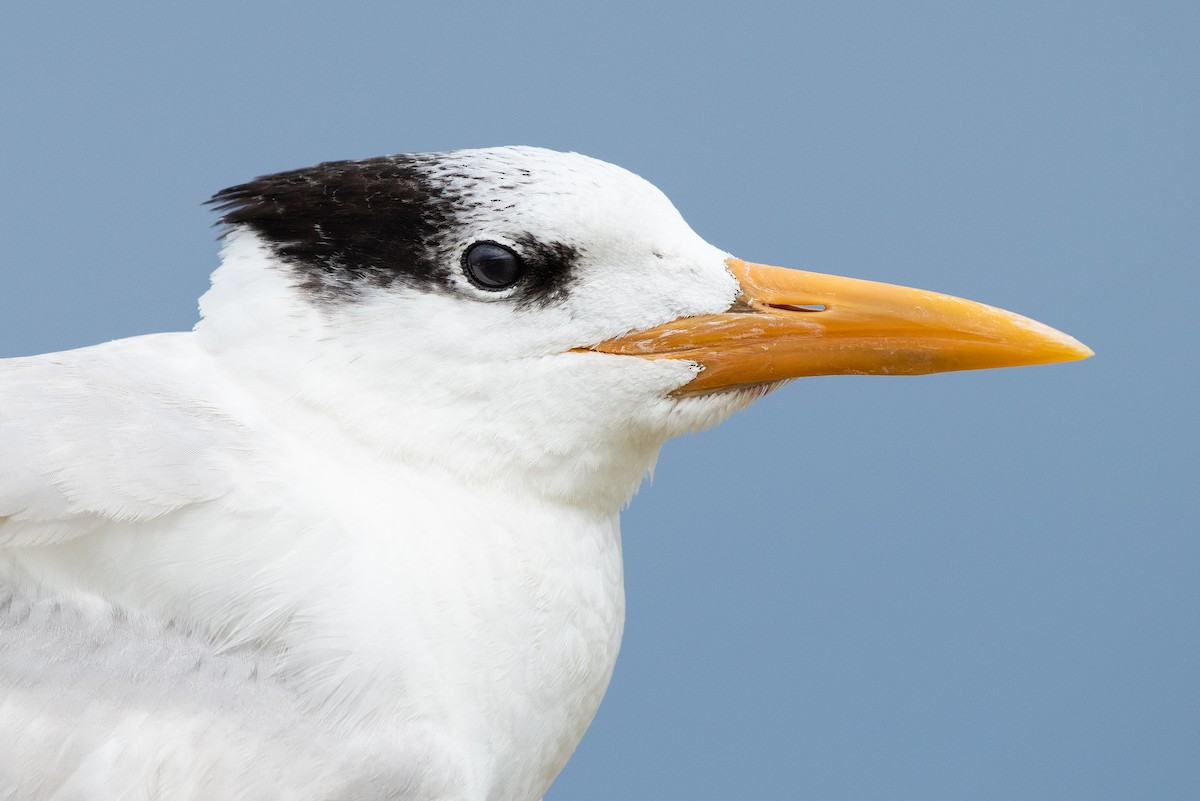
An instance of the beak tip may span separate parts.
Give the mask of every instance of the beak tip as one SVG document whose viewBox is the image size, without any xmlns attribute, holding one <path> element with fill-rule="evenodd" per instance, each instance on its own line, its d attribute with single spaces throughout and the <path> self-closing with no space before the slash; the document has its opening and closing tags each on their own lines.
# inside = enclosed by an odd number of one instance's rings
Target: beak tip
<svg viewBox="0 0 1200 801">
<path fill-rule="evenodd" d="M 1086 359 L 1094 355 L 1094 351 L 1075 338 L 1062 331 L 1026 317 L 1001 310 L 997 310 L 1001 315 L 1005 315 L 1014 326 L 1012 340 L 1018 342 L 1022 340 L 1033 346 L 1032 352 L 1039 353 L 1043 363 L 1052 363 L 1076 361 Z"/>
<path fill-rule="evenodd" d="M 1054 331 L 1056 335 L 1052 352 L 1054 362 L 1062 362 L 1079 361 L 1089 358 L 1094 355 L 1094 351 L 1078 340 L 1060 331 Z"/>
</svg>

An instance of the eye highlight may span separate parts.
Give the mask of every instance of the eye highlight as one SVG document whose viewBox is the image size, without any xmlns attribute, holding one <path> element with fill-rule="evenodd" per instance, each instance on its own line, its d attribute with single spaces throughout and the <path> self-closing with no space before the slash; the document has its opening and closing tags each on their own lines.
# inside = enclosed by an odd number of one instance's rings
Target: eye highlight
<svg viewBox="0 0 1200 801">
<path fill-rule="evenodd" d="M 490 241 L 481 241 L 471 245 L 463 255 L 463 271 L 472 284 L 482 289 L 496 291 L 506 289 L 514 285 L 524 276 L 526 269 L 523 261 L 517 253 L 506 247 Z"/>
</svg>

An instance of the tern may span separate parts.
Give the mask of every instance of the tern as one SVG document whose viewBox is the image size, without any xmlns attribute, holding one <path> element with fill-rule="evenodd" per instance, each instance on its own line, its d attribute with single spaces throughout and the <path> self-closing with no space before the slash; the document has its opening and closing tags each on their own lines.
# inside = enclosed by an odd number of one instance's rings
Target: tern
<svg viewBox="0 0 1200 801">
<path fill-rule="evenodd" d="M 790 378 L 830 374 L 917 374 L 1077 360 L 1092 352 L 1066 334 L 1007 311 L 932 292 L 745 262 L 700 239 L 658 189 L 626 170 L 585 156 L 526 146 L 336 161 L 259 178 L 214 196 L 223 231 L 221 259 L 191 332 L 146 335 L 65 352 L 0 360 L 0 797 L 19 799 L 350 799 L 534 801 L 546 792 L 593 718 L 613 671 L 625 617 L 619 517 L 668 438 L 713 425 Z"/>
</svg>

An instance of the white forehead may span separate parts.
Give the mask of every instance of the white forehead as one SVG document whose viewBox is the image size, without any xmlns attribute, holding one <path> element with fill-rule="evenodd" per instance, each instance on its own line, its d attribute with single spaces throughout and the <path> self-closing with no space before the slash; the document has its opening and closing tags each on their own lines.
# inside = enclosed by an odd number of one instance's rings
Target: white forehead
<svg viewBox="0 0 1200 801">
<path fill-rule="evenodd" d="M 727 255 L 695 234 L 662 191 L 646 180 L 618 166 L 575 153 L 564 153 L 532 147 L 504 147 L 435 154 L 423 168 L 431 185 L 440 185 L 456 202 L 452 247 L 463 248 L 483 238 L 509 243 L 515 235 L 528 234 L 542 242 L 568 244 L 579 256 L 566 290 L 556 303 L 545 307 L 513 308 L 511 304 L 472 304 L 468 326 L 476 323 L 494 335 L 503 330 L 512 341 L 541 337 L 549 351 L 585 344 L 685 316 L 721 312 L 732 303 L 739 288 L 723 263 Z M 464 294 L 479 300 L 502 300 L 505 293 L 483 293 L 471 287 L 462 275 L 452 277 Z M 430 298 L 422 308 L 444 303 L 450 308 L 462 299 Z M 524 346 L 533 351 L 539 348 L 530 341 Z M 447 308 L 445 314 L 463 318 Z"/>
<path fill-rule="evenodd" d="M 425 168 L 432 183 L 443 185 L 448 194 L 459 196 L 470 210 L 457 223 L 478 233 L 492 224 L 523 228 L 541 237 L 553 237 L 576 244 L 597 246 L 642 244 L 651 247 L 672 248 L 693 246 L 702 242 L 659 188 L 639 176 L 615 165 L 573 152 L 560 152 L 534 147 L 516 146 L 455 151 L 439 154 Z"/>
</svg>

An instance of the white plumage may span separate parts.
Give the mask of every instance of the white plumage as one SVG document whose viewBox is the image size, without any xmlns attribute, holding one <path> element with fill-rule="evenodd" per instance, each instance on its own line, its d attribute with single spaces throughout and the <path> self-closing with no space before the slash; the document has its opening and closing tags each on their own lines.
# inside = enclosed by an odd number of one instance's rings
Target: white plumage
<svg viewBox="0 0 1200 801">
<path fill-rule="evenodd" d="M 738 396 L 674 401 L 663 397 L 695 374 L 694 364 L 568 352 L 573 348 L 686 314 L 722 310 L 737 292 L 720 253 L 695 236 L 656 190 L 628 173 L 589 159 L 526 148 L 459 154 L 456 162 L 478 172 L 532 169 L 547 177 L 533 191 L 505 193 L 513 208 L 461 223 L 463 243 L 518 230 L 575 242 L 585 254 L 566 302 L 554 307 L 513 307 L 462 282 L 460 295 L 391 286 L 339 305 L 312 301 L 252 231 L 231 233 L 195 332 L 146 336 L 63 353 L 0 361 L 0 537 L 4 599 L 0 608 L 0 798 L 538 798 L 564 763 L 595 712 L 614 665 L 624 615 L 617 511 L 629 499 L 665 438 L 731 412 Z"/>
<path fill-rule="evenodd" d="M 811 365 L 779 367 L 772 353 L 780 319 L 792 341 L 842 342 L 820 331 L 808 305 L 817 303 L 836 324 L 843 294 L 787 297 L 769 269 L 738 262 L 693 234 L 661 192 L 624 170 L 584 157 L 526 147 L 332 164 L 266 178 L 219 195 L 232 227 L 195 331 L 134 338 L 69 352 L 0 361 L 0 799 L 538 799 L 561 769 L 595 713 L 615 664 L 624 613 L 618 516 L 669 437 L 717 422 L 784 378 L 815 373 Z M 1063 335 L 993 309 L 925 293 L 913 296 L 921 331 L 930 325 L 929 302 L 1004 328 L 968 336 L 976 351 L 1005 337 L 1034 340 L 1051 355 L 1022 353 L 1003 364 L 1080 358 L 1085 349 Z M 956 368 L 896 341 L 836 348 L 838 354 L 879 349 L 879 368 L 838 355 L 815 372 L 922 372 Z M 512 255 L 523 272 L 513 285 L 490 286 L 469 274 L 467 253 L 481 241 Z M 681 323 L 696 350 L 670 358 Z M 679 392 L 709 369 L 703 391 Z M 730 352 L 738 370 L 718 380 Z"/>
</svg>

